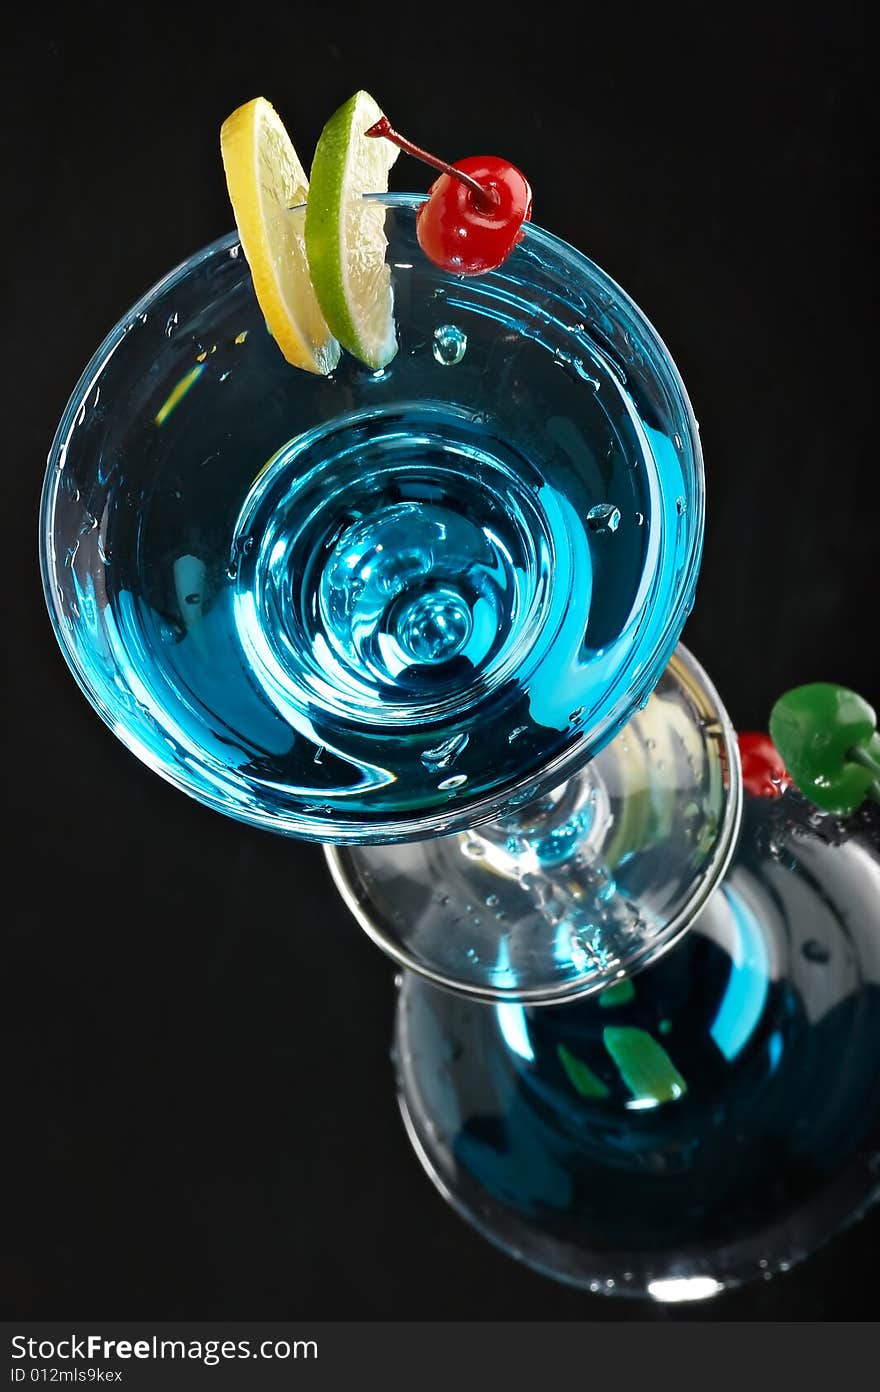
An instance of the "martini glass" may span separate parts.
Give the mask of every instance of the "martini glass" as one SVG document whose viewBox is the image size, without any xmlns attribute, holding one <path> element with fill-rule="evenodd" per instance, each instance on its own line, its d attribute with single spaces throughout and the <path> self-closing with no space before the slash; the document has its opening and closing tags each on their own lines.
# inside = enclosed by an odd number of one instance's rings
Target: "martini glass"
<svg viewBox="0 0 880 1392">
<path fill-rule="evenodd" d="M 152 289 L 109 334 L 75 388 L 50 451 L 41 512 L 41 557 L 47 602 L 60 646 L 85 695 L 116 735 L 153 770 L 206 805 L 268 830 L 334 844 L 332 874 L 363 926 L 409 972 L 401 997 L 398 1055 L 404 1110 L 423 1159 L 449 1197 L 503 1242 L 509 1218 L 484 1194 L 471 1209 L 442 1151 L 453 1131 L 430 1120 L 450 1107 L 430 1086 L 438 1041 L 455 1036 L 448 1002 L 475 1010 L 483 1028 L 505 1010 L 585 997 L 584 1009 L 666 954 L 710 897 L 734 853 L 742 802 L 736 742 L 720 701 L 699 666 L 676 644 L 693 599 L 702 545 L 704 488 L 698 430 L 681 381 L 661 339 L 627 295 L 585 257 L 533 225 L 501 269 L 466 281 L 430 266 L 417 245 L 413 195 L 382 195 L 399 337 L 398 357 L 376 373 L 346 357 L 327 379 L 289 368 L 267 333 L 236 236 L 228 236 L 194 256 Z M 573 1279 L 562 1259 L 536 1259 L 524 1240 L 518 1247 L 546 1270 Z M 545 1215 L 529 1208 L 524 1221 L 540 1233 Z"/>
</svg>

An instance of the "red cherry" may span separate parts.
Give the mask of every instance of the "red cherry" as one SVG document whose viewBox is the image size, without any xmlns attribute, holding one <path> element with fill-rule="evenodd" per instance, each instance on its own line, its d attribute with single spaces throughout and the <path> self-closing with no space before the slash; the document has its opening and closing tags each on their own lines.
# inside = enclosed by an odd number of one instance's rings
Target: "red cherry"
<svg viewBox="0 0 880 1392">
<path fill-rule="evenodd" d="M 387 138 L 408 153 L 443 172 L 430 188 L 428 201 L 419 208 L 416 219 L 418 240 L 427 257 L 442 268 L 456 274 L 473 275 L 494 269 L 502 264 L 522 235 L 522 223 L 531 218 L 532 198 L 530 186 L 521 171 L 507 161 L 493 156 L 470 157 L 450 165 L 416 146 L 392 128 L 387 118 L 383 117 L 365 132 L 366 136 Z"/>
<path fill-rule="evenodd" d="M 503 263 L 521 236 L 522 223 L 531 217 L 532 197 L 530 186 L 521 171 L 505 160 L 491 155 L 459 160 L 452 168 L 470 175 L 488 196 L 481 201 L 471 188 L 449 174 L 443 173 L 430 188 L 428 201 L 419 208 L 417 215 L 417 236 L 422 249 L 430 260 L 447 271 L 460 274 L 475 275 L 494 269 Z"/>
<path fill-rule="evenodd" d="M 782 759 L 768 735 L 762 732 L 751 731 L 739 733 L 738 740 L 741 760 L 743 785 L 752 796 L 776 798 L 794 785 Z"/>
</svg>

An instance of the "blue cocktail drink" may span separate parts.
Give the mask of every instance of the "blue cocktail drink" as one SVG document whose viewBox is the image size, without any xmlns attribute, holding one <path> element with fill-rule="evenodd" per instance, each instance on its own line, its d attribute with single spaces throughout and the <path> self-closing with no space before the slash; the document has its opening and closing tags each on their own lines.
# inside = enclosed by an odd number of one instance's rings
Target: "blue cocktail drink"
<svg viewBox="0 0 880 1392">
<path fill-rule="evenodd" d="M 675 369 L 650 325 L 616 285 L 573 249 L 533 227 L 500 270 L 477 278 L 457 278 L 428 263 L 415 238 L 415 198 L 389 195 L 386 221 L 400 349 L 388 368 L 373 372 L 346 353 L 328 378 L 290 369 L 266 330 L 237 241 L 230 237 L 189 261 L 147 295 L 100 349 L 73 396 L 53 447 L 42 508 L 46 590 L 62 649 L 92 702 L 118 735 L 155 770 L 210 805 L 259 826 L 316 839 L 393 841 L 462 828 L 561 783 L 612 737 L 650 692 L 669 657 L 691 603 L 703 537 L 702 469 L 695 424 Z"/>
</svg>

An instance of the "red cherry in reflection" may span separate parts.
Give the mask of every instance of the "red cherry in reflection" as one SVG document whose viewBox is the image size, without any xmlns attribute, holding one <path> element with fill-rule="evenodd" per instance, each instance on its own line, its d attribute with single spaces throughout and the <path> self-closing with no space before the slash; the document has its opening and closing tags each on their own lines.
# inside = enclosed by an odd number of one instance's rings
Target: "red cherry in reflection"
<svg viewBox="0 0 880 1392">
<path fill-rule="evenodd" d="M 743 786 L 752 796 L 776 798 L 794 785 L 782 759 L 768 735 L 762 732 L 751 731 L 739 733 L 738 740 L 742 769 Z"/>
<path fill-rule="evenodd" d="M 418 240 L 427 257 L 444 270 L 463 275 L 479 274 L 500 266 L 522 236 L 522 223 L 531 217 L 532 197 L 530 186 L 521 171 L 507 161 L 493 156 L 470 157 L 451 165 L 421 149 L 394 130 L 383 117 L 365 132 L 366 136 L 386 138 L 408 153 L 442 172 L 429 191 L 428 201 L 419 208 L 416 221 Z"/>
<path fill-rule="evenodd" d="M 485 199 L 479 199 L 473 189 L 450 174 L 443 173 L 430 188 L 428 201 L 417 212 L 417 236 L 422 249 L 430 260 L 447 271 L 468 275 L 478 274 L 494 269 L 503 263 L 521 236 L 522 223 L 531 217 L 532 197 L 530 186 L 521 171 L 507 161 L 493 156 L 474 156 L 458 161 L 452 168 L 471 176 L 485 193 Z"/>
</svg>

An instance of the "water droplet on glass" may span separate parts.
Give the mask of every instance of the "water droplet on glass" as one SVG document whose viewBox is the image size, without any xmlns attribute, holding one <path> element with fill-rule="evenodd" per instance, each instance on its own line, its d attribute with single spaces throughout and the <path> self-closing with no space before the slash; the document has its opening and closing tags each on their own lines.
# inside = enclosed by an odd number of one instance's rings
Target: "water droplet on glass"
<svg viewBox="0 0 880 1392">
<path fill-rule="evenodd" d="M 453 791 L 460 787 L 467 782 L 467 775 L 459 774 L 443 780 L 437 785 L 439 791 Z"/>
<path fill-rule="evenodd" d="M 424 751 L 420 757 L 423 765 L 430 773 L 449 767 L 462 752 L 468 744 L 469 738 L 468 734 L 464 733 L 452 737 L 434 748 Z"/>
<path fill-rule="evenodd" d="M 585 706 L 579 706 L 570 713 L 568 719 L 573 723 L 578 721 L 583 715 L 585 710 Z"/>
<path fill-rule="evenodd" d="M 578 377 L 589 385 L 593 390 L 598 391 L 600 387 L 600 383 L 599 379 L 593 376 L 580 358 L 574 356 L 571 361 L 571 365 L 573 370 Z"/>
<path fill-rule="evenodd" d="M 167 338 L 171 338 L 178 324 L 179 320 L 178 312 L 174 311 L 168 318 L 166 322 L 164 331 Z"/>
<path fill-rule="evenodd" d="M 682 495 L 676 498 L 676 510 L 679 516 L 683 516 L 687 510 L 687 504 L 685 499 Z"/>
<path fill-rule="evenodd" d="M 831 954 L 828 948 L 816 939 L 809 939 L 802 945 L 802 954 L 804 958 L 812 963 L 822 965 L 827 963 L 830 959 Z"/>
<path fill-rule="evenodd" d="M 462 844 L 461 849 L 463 854 L 471 859 L 479 860 L 485 858 L 485 847 L 482 841 L 478 837 L 474 836 L 468 835 Z"/>
<path fill-rule="evenodd" d="M 495 894 L 489 894 L 485 900 L 486 906 L 491 908 L 496 907 L 499 903 L 499 897 Z"/>
<path fill-rule="evenodd" d="M 512 743 L 522 734 L 526 731 L 527 726 L 521 725 L 514 728 L 508 735 L 508 743 Z"/>
<path fill-rule="evenodd" d="M 639 512 L 636 512 L 635 517 L 636 525 L 641 527 L 644 523 L 645 519 L 643 513 Z"/>
<path fill-rule="evenodd" d="M 455 325 L 447 324 L 436 328 L 433 335 L 432 352 L 435 359 L 441 366 L 452 366 L 458 364 L 465 355 L 467 344 L 467 335 Z"/>
<path fill-rule="evenodd" d="M 607 532 L 612 533 L 616 531 L 621 521 L 621 514 L 618 508 L 610 503 L 601 503 L 591 508 L 587 515 L 587 524 L 589 529 L 594 532 Z"/>
</svg>

